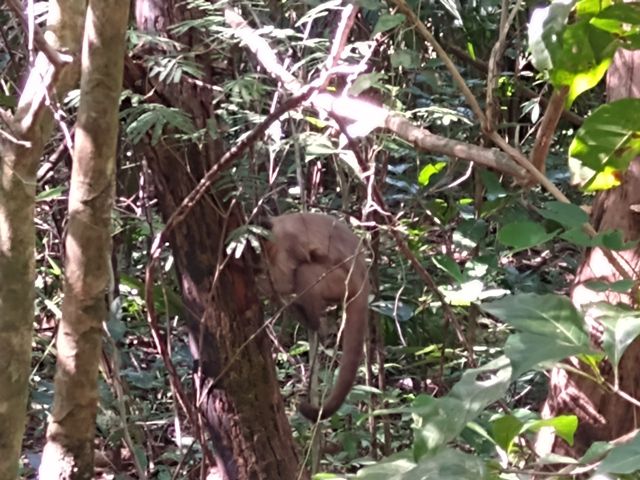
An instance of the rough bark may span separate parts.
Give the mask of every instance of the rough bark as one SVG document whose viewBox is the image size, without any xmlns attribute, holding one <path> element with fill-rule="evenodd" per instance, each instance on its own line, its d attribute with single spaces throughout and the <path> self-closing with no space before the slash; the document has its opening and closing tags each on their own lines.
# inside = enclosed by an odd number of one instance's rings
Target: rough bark
<svg viewBox="0 0 640 480">
<path fill-rule="evenodd" d="M 538 445 L 542 452 L 552 449 L 556 452 L 581 456 L 594 441 L 603 441 L 615 439 L 637 428 L 640 410 L 618 396 L 604 391 L 589 380 L 561 369 L 554 369 L 551 376 L 549 393 L 543 411 L 543 416 L 553 416 L 566 413 L 577 414 L 580 423 L 576 433 L 574 446 L 570 447 L 559 439 L 554 439 L 549 435 L 540 438 Z M 640 236 L 640 216 L 629 207 L 640 203 L 640 160 L 636 159 L 625 174 L 620 187 L 599 194 L 594 203 L 592 213 L 592 224 L 600 231 L 615 229 L 622 231 L 626 240 L 637 240 Z M 584 287 L 585 282 L 595 279 L 607 281 L 620 280 L 620 275 L 607 260 L 600 249 L 595 248 L 588 252 L 577 274 L 571 296 L 574 303 L 578 306 L 601 300 L 615 304 L 622 303 L 632 305 L 635 301 L 627 295 L 606 292 L 599 294 Z M 607 76 L 607 94 L 609 101 L 627 97 L 640 97 L 640 52 L 619 51 Z M 634 398 L 640 398 L 640 341 L 636 340 L 626 351 L 620 362 L 620 389 Z M 640 250 L 635 249 L 622 252 L 620 261 L 632 279 L 637 280 L 640 269 Z M 577 368 L 578 364 L 575 359 L 571 361 Z"/>
<path fill-rule="evenodd" d="M 299 460 L 286 416 L 276 377 L 270 342 L 264 334 L 253 335 L 262 327 L 263 318 L 254 283 L 252 267 L 243 259 L 224 259 L 225 236 L 243 223 L 241 212 L 229 192 L 215 192 L 203 198 L 171 234 L 169 239 L 178 271 L 186 310 L 185 315 L 191 334 L 191 350 L 206 379 L 216 381 L 211 385 L 205 382 L 204 397 L 199 403 L 213 443 L 220 476 L 226 479 L 251 479 L 286 480 L 298 478 Z M 141 147 L 152 175 L 160 210 L 165 222 L 202 176 L 221 156 L 222 146 L 208 137 L 203 147 L 159 144 Z M 211 77 L 199 83 L 185 81 L 177 85 L 162 85 L 151 79 L 133 62 L 127 62 L 127 86 L 146 95 L 149 91 L 140 91 L 141 86 L 155 90 L 153 100 L 180 108 L 189 114 L 198 128 L 202 128 L 215 119 L 212 97 Z M 167 35 L 167 27 L 187 15 L 183 3 L 172 1 L 161 3 L 139 0 L 136 6 L 136 20 L 139 28 L 155 29 Z M 197 46 L 198 38 L 181 38 L 186 43 Z"/>
<path fill-rule="evenodd" d="M 26 83 L 15 114 L 2 112 L 0 126 L 5 134 L 0 136 L 0 279 L 0 383 L 0 479 L 16 478 L 22 437 L 24 431 L 31 355 L 31 340 L 34 314 L 35 244 L 34 213 L 37 165 L 52 128 L 52 117 L 47 105 L 48 98 L 61 98 L 77 82 L 78 64 L 53 66 L 45 54 L 39 53 Z M 79 50 L 84 14 L 84 2 L 76 0 L 50 1 L 46 39 L 53 49 L 68 52 L 73 59 Z"/>
<path fill-rule="evenodd" d="M 61 320 L 57 338 L 57 359 L 54 406 L 47 432 L 47 439 L 40 470 L 40 479 L 93 479 L 93 445 L 98 397 L 97 383 L 102 334 L 102 324 L 107 315 L 106 295 L 110 285 L 111 217 L 115 184 L 115 159 L 118 128 L 119 95 L 121 90 L 129 0 L 91 0 L 88 5 L 82 50 L 81 94 L 77 120 L 69 198 L 69 219 L 66 240 L 64 295 Z"/>
</svg>

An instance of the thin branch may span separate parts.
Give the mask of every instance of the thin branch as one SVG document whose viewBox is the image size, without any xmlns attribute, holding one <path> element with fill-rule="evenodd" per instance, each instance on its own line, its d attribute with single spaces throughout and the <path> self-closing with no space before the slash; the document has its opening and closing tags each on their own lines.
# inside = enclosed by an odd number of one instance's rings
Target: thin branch
<svg viewBox="0 0 640 480">
<path fill-rule="evenodd" d="M 565 102 L 570 88 L 566 86 L 559 89 L 554 89 L 549 101 L 543 117 L 538 128 L 533 149 L 530 155 L 530 162 L 540 171 L 544 174 L 546 160 L 557 126 L 565 106 Z"/>
<path fill-rule="evenodd" d="M 338 65 L 340 60 L 350 32 L 359 9 L 354 3 L 349 3 L 343 7 L 339 24 L 334 37 L 331 50 L 326 62 L 326 70 L 330 70 Z"/>
<path fill-rule="evenodd" d="M 447 53 L 407 3 L 403 0 L 389 0 L 397 6 L 398 10 L 406 16 L 410 24 L 414 26 L 425 40 L 429 43 L 452 76 L 454 81 L 462 93 L 470 107 L 480 122 L 483 129 L 486 129 L 487 123 L 486 117 L 476 98 L 467 85 L 464 79 Z"/>
</svg>

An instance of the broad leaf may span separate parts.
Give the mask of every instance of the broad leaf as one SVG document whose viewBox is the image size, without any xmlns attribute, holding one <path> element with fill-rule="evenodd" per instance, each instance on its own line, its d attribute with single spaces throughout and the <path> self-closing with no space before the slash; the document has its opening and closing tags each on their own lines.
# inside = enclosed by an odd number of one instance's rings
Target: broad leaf
<svg viewBox="0 0 640 480">
<path fill-rule="evenodd" d="M 575 308 L 567 297 L 556 295 L 518 294 L 510 296 L 488 303 L 481 304 L 481 308 L 521 331 L 553 338 L 558 338 L 566 345 L 589 345 L 588 335 L 585 331 L 582 316 Z"/>
<path fill-rule="evenodd" d="M 422 168 L 418 176 L 418 183 L 423 186 L 428 185 L 432 176 L 440 172 L 444 169 L 448 162 L 436 162 L 434 163 L 430 163 Z"/>
<path fill-rule="evenodd" d="M 575 0 L 554 1 L 547 7 L 535 9 L 529 25 L 529 44 L 534 65 L 539 70 L 548 72 L 551 81 L 556 88 L 568 85 L 569 89 L 567 104 L 570 105 L 577 96 L 599 83 L 609 66 L 617 45 L 615 37 L 611 34 L 595 27 L 586 19 L 578 19 L 575 23 L 567 25 Z"/>
<path fill-rule="evenodd" d="M 640 438 L 637 434 L 630 442 L 613 448 L 599 466 L 596 472 L 604 474 L 630 474 L 640 470 Z"/>
<path fill-rule="evenodd" d="M 452 448 L 442 448 L 434 454 L 426 456 L 411 470 L 399 476 L 390 478 L 389 480 L 479 480 L 486 478 L 485 465 L 484 461 L 479 457 L 475 455 L 468 454 Z"/>
<path fill-rule="evenodd" d="M 551 364 L 574 355 L 592 353 L 591 347 L 586 339 L 581 343 L 577 344 L 562 338 L 553 336 L 535 334 L 525 332 L 510 335 L 505 344 L 504 349 L 504 354 L 510 359 L 512 366 L 512 380 L 515 380 L 527 371 L 545 368 Z"/>
<path fill-rule="evenodd" d="M 580 162 L 582 166 L 590 169 L 596 174 L 604 173 L 605 175 L 626 170 L 629 164 L 640 152 L 640 117 L 637 113 L 640 108 L 640 99 L 628 98 L 605 104 L 597 108 L 585 121 L 577 133 L 571 144 L 569 151 L 570 157 Z M 586 188 L 594 191 L 598 185 L 596 175 L 587 183 Z"/>
<path fill-rule="evenodd" d="M 546 218 L 557 222 L 567 228 L 580 227 L 589 221 L 588 214 L 582 209 L 576 205 L 557 201 L 551 201 L 544 204 L 544 209 L 539 211 L 540 215 Z"/>
<path fill-rule="evenodd" d="M 384 14 L 379 17 L 373 32 L 372 36 L 376 35 L 377 33 L 381 33 L 392 29 L 401 24 L 405 21 L 405 16 L 402 14 Z"/>
<path fill-rule="evenodd" d="M 604 326 L 603 341 L 602 346 L 612 365 L 616 368 L 619 364 L 621 358 L 628 347 L 640 333 L 640 312 L 633 310 L 604 303 L 598 303 L 589 310 L 589 313 Z"/>
<path fill-rule="evenodd" d="M 548 233 L 541 224 L 529 221 L 521 221 L 508 224 L 501 228 L 497 235 L 498 240 L 502 243 L 512 248 L 517 251 L 541 245 L 555 237 L 557 232 Z"/>
<path fill-rule="evenodd" d="M 491 429 L 494 441 L 505 451 L 509 453 L 514 440 L 520 433 L 523 423 L 521 420 L 512 415 L 504 415 L 491 422 Z"/>
<path fill-rule="evenodd" d="M 573 445 L 574 436 L 578 425 L 578 418 L 573 415 L 562 415 L 548 419 L 545 419 L 529 421 L 524 424 L 522 428 L 521 433 L 528 431 L 538 432 L 541 429 L 545 427 L 551 427 L 555 430 L 556 434 L 566 441 L 569 445 Z"/>
<path fill-rule="evenodd" d="M 474 418 L 489 405 L 503 397 L 511 381 L 511 364 L 505 356 L 501 356 L 480 367 L 466 370 L 463 374 L 461 380 L 452 387 L 451 391 L 447 397 L 457 398 L 466 408 L 462 411 L 456 414 L 465 418 L 465 424 Z"/>
</svg>

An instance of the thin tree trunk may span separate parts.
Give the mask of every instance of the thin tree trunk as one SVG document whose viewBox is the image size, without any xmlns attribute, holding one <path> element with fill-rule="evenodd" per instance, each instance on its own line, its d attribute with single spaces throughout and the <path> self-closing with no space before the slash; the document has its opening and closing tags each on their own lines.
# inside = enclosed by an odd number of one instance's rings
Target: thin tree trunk
<svg viewBox="0 0 640 480">
<path fill-rule="evenodd" d="M 21 442 L 25 424 L 31 354 L 31 342 L 34 314 L 35 244 L 34 214 L 37 165 L 52 128 L 52 117 L 47 104 L 48 98 L 61 98 L 77 81 L 78 67 L 75 63 L 53 65 L 45 54 L 39 52 L 14 115 L 3 111 L 0 124 L 4 134 L 0 138 L 0 479 L 16 478 L 19 461 Z M 84 13 L 84 2 L 76 0 L 50 1 L 47 38 L 53 59 L 57 57 L 57 48 L 71 54 L 71 58 L 79 51 Z"/>
<path fill-rule="evenodd" d="M 55 399 L 40 471 L 40 479 L 93 479 L 93 445 L 98 397 L 97 381 L 102 335 L 102 325 L 107 313 L 106 296 L 110 286 L 111 216 L 115 185 L 115 158 L 118 127 L 119 96 L 121 91 L 125 40 L 129 4 L 128 0 L 90 0 L 87 12 L 82 51 L 81 94 L 77 120 L 69 201 L 69 222 L 65 245 L 66 249 L 64 295 L 62 317 L 57 339 L 57 366 L 55 380 Z"/>
<path fill-rule="evenodd" d="M 582 455 L 593 442 L 612 440 L 637 428 L 640 424 L 640 410 L 619 396 L 605 391 L 583 376 L 573 374 L 564 369 L 557 368 L 552 371 L 548 396 L 543 409 L 543 416 L 547 417 L 570 413 L 578 416 L 579 425 L 572 447 L 553 436 L 552 432 L 547 432 L 538 438 L 537 448 L 541 454 L 550 451 L 577 456 Z M 626 241 L 640 239 L 640 217 L 630 206 L 640 204 L 640 160 L 636 159 L 631 164 L 623 179 L 620 187 L 600 193 L 594 202 L 592 213 L 592 222 L 598 231 L 617 229 L 622 232 Z M 618 273 L 598 247 L 589 251 L 578 271 L 571 297 L 574 304 L 580 306 L 600 300 L 615 304 L 620 303 L 632 305 L 638 301 L 628 295 L 611 292 L 596 293 L 585 286 L 588 281 L 596 279 L 612 282 L 621 279 Z M 630 97 L 640 97 L 640 51 L 618 51 L 607 76 L 607 95 L 609 101 Z M 620 378 L 620 389 L 632 397 L 640 398 L 640 342 L 637 338 L 627 349 L 619 364 Z M 637 248 L 617 253 L 631 279 L 637 280 L 640 269 L 640 256 Z M 579 368 L 577 360 L 571 359 L 573 366 Z M 605 367 L 603 374 L 610 376 Z"/>
<path fill-rule="evenodd" d="M 204 378 L 203 395 L 197 402 L 205 418 L 216 455 L 218 475 L 225 480 L 291 480 L 308 478 L 305 472 L 299 477 L 299 459 L 285 412 L 276 376 L 270 340 L 261 330 L 264 320 L 254 281 L 255 271 L 246 259 L 228 259 L 225 253 L 225 238 L 244 222 L 241 210 L 229 192 L 215 191 L 196 203 L 189 214 L 171 233 L 169 239 L 179 276 L 186 310 L 184 318 L 188 324 L 191 335 L 191 350 Z M 201 149 L 195 144 L 179 146 L 175 141 L 139 146 L 151 171 L 160 210 L 165 222 L 194 187 L 205 171 L 216 163 L 222 154 L 221 142 L 206 135 Z M 161 84 L 157 78 L 148 77 L 140 64 L 127 62 L 127 86 L 151 100 L 182 109 L 189 114 L 198 129 L 215 123 L 214 80 L 205 76 L 197 83 L 183 80 L 180 84 Z M 186 11 L 184 3 L 173 1 L 138 0 L 136 4 L 136 21 L 140 29 L 157 28 L 170 37 L 169 26 L 187 17 L 193 18 L 194 10 Z M 199 45 L 201 41 L 194 32 L 180 36 L 182 42 Z"/>
</svg>

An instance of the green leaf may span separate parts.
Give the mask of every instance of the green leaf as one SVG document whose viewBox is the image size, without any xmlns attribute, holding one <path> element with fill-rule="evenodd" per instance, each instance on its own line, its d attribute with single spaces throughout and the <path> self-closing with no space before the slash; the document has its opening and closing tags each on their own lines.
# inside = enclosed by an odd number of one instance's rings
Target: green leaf
<svg viewBox="0 0 640 480">
<path fill-rule="evenodd" d="M 452 448 L 442 448 L 433 454 L 426 456 L 420 460 L 419 464 L 409 471 L 397 477 L 393 477 L 388 480 L 480 480 L 486 477 L 486 469 L 484 461 L 477 456 L 462 452 Z"/>
<path fill-rule="evenodd" d="M 403 23 L 405 20 L 405 16 L 402 14 L 384 14 L 379 17 L 371 37 L 376 35 L 377 33 L 381 33 L 392 29 Z"/>
<path fill-rule="evenodd" d="M 623 234 L 620 230 L 609 230 L 598 234 L 595 238 L 596 244 L 607 249 L 618 251 L 627 250 L 633 248 L 638 244 L 639 240 L 634 240 L 626 242 L 624 241 Z"/>
<path fill-rule="evenodd" d="M 598 84 L 606 72 L 617 47 L 616 38 L 611 34 L 595 27 L 586 19 L 579 19 L 571 24 L 567 24 L 575 1 L 555 2 L 546 7 L 535 9 L 529 25 L 529 44 L 534 65 L 538 70 L 548 72 L 550 79 L 555 88 L 569 87 L 567 105 L 570 105 L 577 96 Z"/>
<path fill-rule="evenodd" d="M 632 440 L 625 444 L 617 446 L 611 450 L 607 456 L 600 464 L 596 473 L 617 474 L 630 474 L 640 470 L 640 438 L 637 434 Z"/>
<path fill-rule="evenodd" d="M 548 6 L 543 8 L 537 8 L 533 11 L 529 25 L 528 34 L 529 47 L 532 55 L 532 62 L 535 68 L 540 71 L 544 71 L 551 70 L 561 54 L 561 45 L 559 45 L 559 41 L 566 26 L 566 24 L 575 1 L 569 2 L 555 2 Z"/>
<path fill-rule="evenodd" d="M 67 187 L 63 186 L 56 186 L 58 187 L 49 188 L 38 193 L 36 197 L 36 202 L 46 201 L 53 199 L 58 199 L 62 197 Z"/>
<path fill-rule="evenodd" d="M 464 278 L 460 269 L 456 262 L 450 257 L 446 255 L 437 255 L 432 258 L 433 263 L 439 268 L 450 275 L 454 279 L 459 283 L 463 283 Z"/>
<path fill-rule="evenodd" d="M 379 0 L 358 0 L 355 2 L 363 8 L 368 10 L 377 11 L 381 8 L 382 4 Z"/>
<path fill-rule="evenodd" d="M 507 194 L 500 181 L 497 175 L 493 172 L 487 169 L 480 169 L 480 177 L 486 189 L 486 196 L 488 200 L 496 200 L 494 199 L 505 197 Z"/>
<path fill-rule="evenodd" d="M 597 173 L 608 171 L 615 172 L 626 170 L 629 164 L 640 152 L 640 117 L 637 113 L 640 108 L 640 99 L 626 98 L 602 105 L 595 110 L 585 121 L 578 131 L 570 146 L 569 155 L 581 164 Z"/>
<path fill-rule="evenodd" d="M 440 398 L 435 398 L 420 394 L 413 403 L 410 409 L 414 419 L 414 441 L 413 452 L 415 458 L 420 458 L 424 455 L 454 440 L 462 432 L 467 422 L 474 416 L 468 416 L 464 403 L 458 399 L 448 396 Z"/>
<path fill-rule="evenodd" d="M 604 292 L 609 291 L 617 293 L 627 293 L 635 286 L 635 281 L 631 280 L 624 279 L 619 281 L 610 282 L 599 280 L 592 280 L 584 282 L 583 285 L 587 288 L 596 292 Z"/>
<path fill-rule="evenodd" d="M 512 366 L 506 357 L 502 356 L 495 359 L 483 366 L 466 370 L 463 374 L 460 381 L 455 384 L 446 398 L 457 398 L 465 408 L 456 414 L 464 418 L 464 424 L 473 419 L 490 404 L 503 397 L 510 383 L 512 374 Z"/>
<path fill-rule="evenodd" d="M 561 339 L 566 345 L 589 346 L 589 339 L 584 327 L 582 315 L 578 312 L 569 299 L 563 296 L 550 294 L 543 295 L 533 294 L 519 294 L 505 297 L 496 301 L 481 304 L 481 308 L 495 316 L 502 321 L 511 325 L 520 331 L 548 337 Z"/>
<path fill-rule="evenodd" d="M 557 201 L 551 201 L 544 204 L 544 209 L 539 211 L 540 215 L 546 218 L 554 221 L 568 228 L 580 227 L 589 221 L 588 214 L 582 209 L 576 205 Z"/>
<path fill-rule="evenodd" d="M 615 369 L 619 364 L 621 358 L 628 347 L 640 334 L 640 312 L 626 308 L 603 303 L 599 303 L 590 309 L 590 314 L 604 326 L 603 340 L 602 347 Z"/>
<path fill-rule="evenodd" d="M 521 433 L 528 431 L 538 432 L 542 427 L 551 427 L 555 429 L 556 434 L 566 441 L 569 445 L 573 445 L 575 432 L 578 426 L 578 418 L 573 415 L 562 415 L 548 419 L 528 421 L 524 424 Z"/>
<path fill-rule="evenodd" d="M 619 37 L 625 37 L 640 34 L 640 3 L 622 3 L 611 5 L 603 10 L 589 21 L 595 27 L 614 34 Z"/>
<path fill-rule="evenodd" d="M 560 234 L 560 238 L 581 247 L 591 247 L 596 245 L 596 241 L 585 232 L 582 227 L 575 227 L 577 228 L 570 229 Z"/>
<path fill-rule="evenodd" d="M 494 441 L 504 450 L 509 453 L 514 440 L 519 434 L 523 425 L 522 421 L 512 415 L 504 415 L 491 422 L 491 428 Z"/>
<path fill-rule="evenodd" d="M 360 469 L 355 478 L 367 480 L 387 480 L 391 479 L 402 478 L 401 475 L 415 467 L 416 463 L 413 459 L 409 450 L 397 453 L 373 465 Z"/>
<path fill-rule="evenodd" d="M 397 50 L 392 53 L 390 57 L 391 65 L 395 68 L 402 67 L 406 69 L 413 69 L 417 68 L 420 64 L 420 57 L 418 53 L 413 50 L 405 49 Z"/>
<path fill-rule="evenodd" d="M 529 221 L 521 221 L 508 224 L 501 228 L 497 235 L 497 239 L 502 243 L 513 248 L 517 251 L 541 245 L 555 237 L 557 232 L 548 233 L 541 224 Z"/>
<path fill-rule="evenodd" d="M 427 186 L 429 183 L 432 176 L 442 171 L 446 166 L 448 162 L 435 162 L 428 164 L 422 168 L 418 176 L 418 183 L 423 186 Z"/>
<path fill-rule="evenodd" d="M 504 346 L 504 354 L 510 359 L 512 366 L 512 380 L 515 380 L 528 371 L 542 369 L 556 362 L 569 357 L 581 354 L 586 354 L 591 352 L 591 346 L 583 343 L 576 344 L 561 338 L 524 332 L 525 333 L 516 333 L 509 336 Z"/>
<path fill-rule="evenodd" d="M 383 87 L 379 81 L 387 77 L 384 73 L 375 72 L 373 73 L 363 74 L 358 76 L 349 90 L 349 94 L 353 96 L 357 96 L 364 91 L 374 87 L 381 88 Z"/>
<path fill-rule="evenodd" d="M 577 15 L 582 18 L 583 17 L 589 18 L 597 14 L 610 5 L 612 0 L 580 0 L 577 2 L 576 9 Z"/>
</svg>

